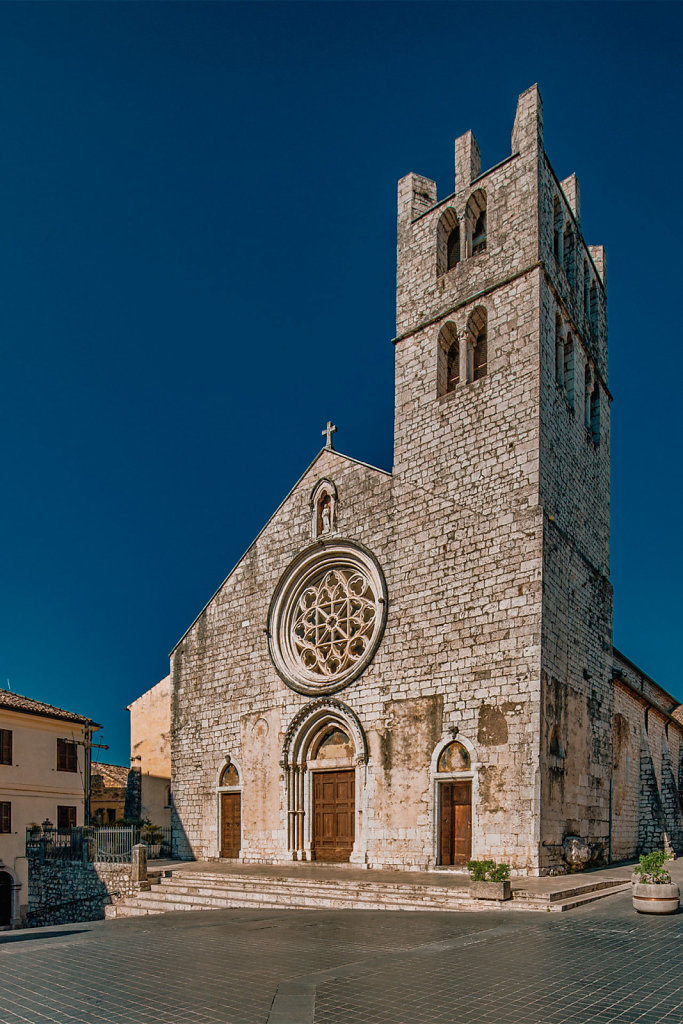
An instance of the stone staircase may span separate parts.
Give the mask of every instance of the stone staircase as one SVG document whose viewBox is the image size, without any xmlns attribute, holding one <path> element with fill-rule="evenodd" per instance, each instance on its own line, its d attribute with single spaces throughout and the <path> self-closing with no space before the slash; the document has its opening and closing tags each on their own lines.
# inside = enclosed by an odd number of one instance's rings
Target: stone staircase
<svg viewBox="0 0 683 1024">
<path fill-rule="evenodd" d="M 105 908 L 106 918 L 120 918 L 165 913 L 170 911 L 242 908 L 270 910 L 297 909 L 445 911 L 514 910 L 563 912 L 629 889 L 629 884 L 613 878 L 578 882 L 572 880 L 564 887 L 552 892 L 536 892 L 529 886 L 513 887 L 513 899 L 505 902 L 472 899 L 466 882 L 446 885 L 404 882 L 362 881 L 335 876 L 314 878 L 263 874 L 256 875 L 176 869 L 165 871 L 150 879 L 150 889 Z"/>
</svg>

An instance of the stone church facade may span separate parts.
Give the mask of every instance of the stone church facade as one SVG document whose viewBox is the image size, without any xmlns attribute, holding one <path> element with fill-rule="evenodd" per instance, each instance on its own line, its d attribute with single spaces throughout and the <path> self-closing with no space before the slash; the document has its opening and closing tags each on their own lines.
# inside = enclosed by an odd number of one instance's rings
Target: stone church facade
<svg viewBox="0 0 683 1024">
<path fill-rule="evenodd" d="M 519 97 L 509 157 L 482 174 L 477 143 L 470 131 L 455 142 L 455 192 L 438 201 L 434 181 L 411 173 L 398 184 L 398 216 L 395 450 L 391 474 L 339 453 L 328 442 L 171 654 L 173 822 L 178 855 L 269 863 L 311 859 L 376 867 L 415 869 L 462 866 L 471 855 L 508 862 L 516 873 L 547 874 L 627 856 L 657 844 L 681 845 L 681 726 L 675 700 L 613 650 L 609 547 L 610 395 L 608 383 L 605 260 L 602 246 L 587 246 L 581 233 L 578 181 L 557 179 L 544 151 L 541 98 L 535 86 Z"/>
</svg>

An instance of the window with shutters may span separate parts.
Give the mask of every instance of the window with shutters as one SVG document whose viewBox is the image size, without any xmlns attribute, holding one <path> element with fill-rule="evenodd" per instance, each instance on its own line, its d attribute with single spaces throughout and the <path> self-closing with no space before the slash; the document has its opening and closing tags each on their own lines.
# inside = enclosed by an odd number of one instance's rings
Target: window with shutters
<svg viewBox="0 0 683 1024">
<path fill-rule="evenodd" d="M 64 806 L 58 805 L 57 810 L 57 828 L 61 830 L 76 827 L 76 816 L 77 810 L 75 806 Z"/>
<path fill-rule="evenodd" d="M 13 751 L 12 746 L 12 730 L 4 729 L 0 729 L 0 764 L 5 765 L 12 765 L 12 755 Z"/>
<path fill-rule="evenodd" d="M 63 739 L 57 739 L 57 771 L 74 772 L 78 772 L 78 767 L 77 746 L 75 742 Z"/>
<path fill-rule="evenodd" d="M 11 803 L 7 801 L 0 801 L 0 833 L 11 833 Z"/>
</svg>

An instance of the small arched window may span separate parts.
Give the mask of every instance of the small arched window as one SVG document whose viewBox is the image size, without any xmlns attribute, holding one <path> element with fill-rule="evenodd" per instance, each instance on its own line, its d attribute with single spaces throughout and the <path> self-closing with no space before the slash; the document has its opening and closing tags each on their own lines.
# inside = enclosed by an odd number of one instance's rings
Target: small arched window
<svg viewBox="0 0 683 1024">
<path fill-rule="evenodd" d="M 599 318 L 598 313 L 598 295 L 596 283 L 593 281 L 590 286 L 589 293 L 589 318 L 592 329 L 597 335 L 598 331 L 598 322 Z"/>
<path fill-rule="evenodd" d="M 591 404 L 592 382 L 592 377 L 590 367 L 587 363 L 585 368 L 584 379 L 584 405 L 585 425 L 588 430 L 590 430 L 591 424 Z"/>
<path fill-rule="evenodd" d="M 437 230 L 437 255 L 436 268 L 438 277 L 442 276 L 457 265 L 460 260 L 461 253 L 460 240 L 460 227 L 455 210 L 449 207 L 444 211 L 439 220 Z"/>
<path fill-rule="evenodd" d="M 487 334 L 487 310 L 483 307 L 477 307 L 470 316 L 468 322 L 468 328 L 472 341 L 472 366 L 471 379 L 476 381 L 487 374 L 488 355 Z"/>
<path fill-rule="evenodd" d="M 575 259 L 574 236 L 571 224 L 567 224 L 563 237 L 563 264 L 569 283 L 573 288 L 575 285 Z"/>
<path fill-rule="evenodd" d="M 441 396 L 454 391 L 460 382 L 460 348 L 456 325 L 450 322 L 445 324 L 440 333 L 438 345 L 437 394 Z"/>
<path fill-rule="evenodd" d="M 555 329 L 555 378 L 557 383 L 562 385 L 564 380 L 564 339 L 562 333 L 562 326 L 560 317 L 556 314 Z"/>
<path fill-rule="evenodd" d="M 470 237 L 469 249 L 470 255 L 474 256 L 486 250 L 487 246 L 487 200 L 486 193 L 480 189 L 475 192 L 470 198 L 467 205 L 467 219 L 468 233 Z"/>
<path fill-rule="evenodd" d="M 229 763 L 222 770 L 219 783 L 220 787 L 237 787 L 240 783 L 238 772 L 234 764 Z"/>
<path fill-rule="evenodd" d="M 470 771 L 471 764 L 469 754 L 467 750 L 461 743 L 454 741 L 447 745 L 441 752 L 438 759 L 437 768 L 437 773 L 453 773 L 463 771 Z"/>
<path fill-rule="evenodd" d="M 575 373 L 575 348 L 572 334 L 568 333 L 565 343 L 564 348 L 563 384 L 567 399 L 572 409 L 574 408 L 575 383 L 574 377 Z"/>
<path fill-rule="evenodd" d="M 456 266 L 460 259 L 460 232 L 459 227 L 457 224 L 448 236 L 447 245 L 447 270 L 451 270 Z"/>
<path fill-rule="evenodd" d="M 597 446 L 600 442 L 600 388 L 599 383 L 596 379 L 591 393 L 590 404 L 590 430 L 592 439 Z"/>
<path fill-rule="evenodd" d="M 562 241 L 563 219 L 562 210 L 559 198 L 555 195 L 553 207 L 553 250 L 556 261 L 560 262 L 562 257 Z"/>
</svg>

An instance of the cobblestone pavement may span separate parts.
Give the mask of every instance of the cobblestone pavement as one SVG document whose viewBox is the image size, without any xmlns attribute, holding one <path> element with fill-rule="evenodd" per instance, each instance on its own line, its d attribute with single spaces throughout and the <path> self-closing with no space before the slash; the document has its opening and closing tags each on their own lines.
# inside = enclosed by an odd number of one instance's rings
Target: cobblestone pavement
<svg viewBox="0 0 683 1024">
<path fill-rule="evenodd" d="M 0 1024 L 270 1024 L 479 1024 L 683 1024 L 683 976 L 680 953 L 683 941 L 683 913 L 672 917 L 636 916 L 627 893 L 567 914 L 436 913 L 297 911 L 223 911 L 183 913 L 0 934 Z"/>
</svg>

